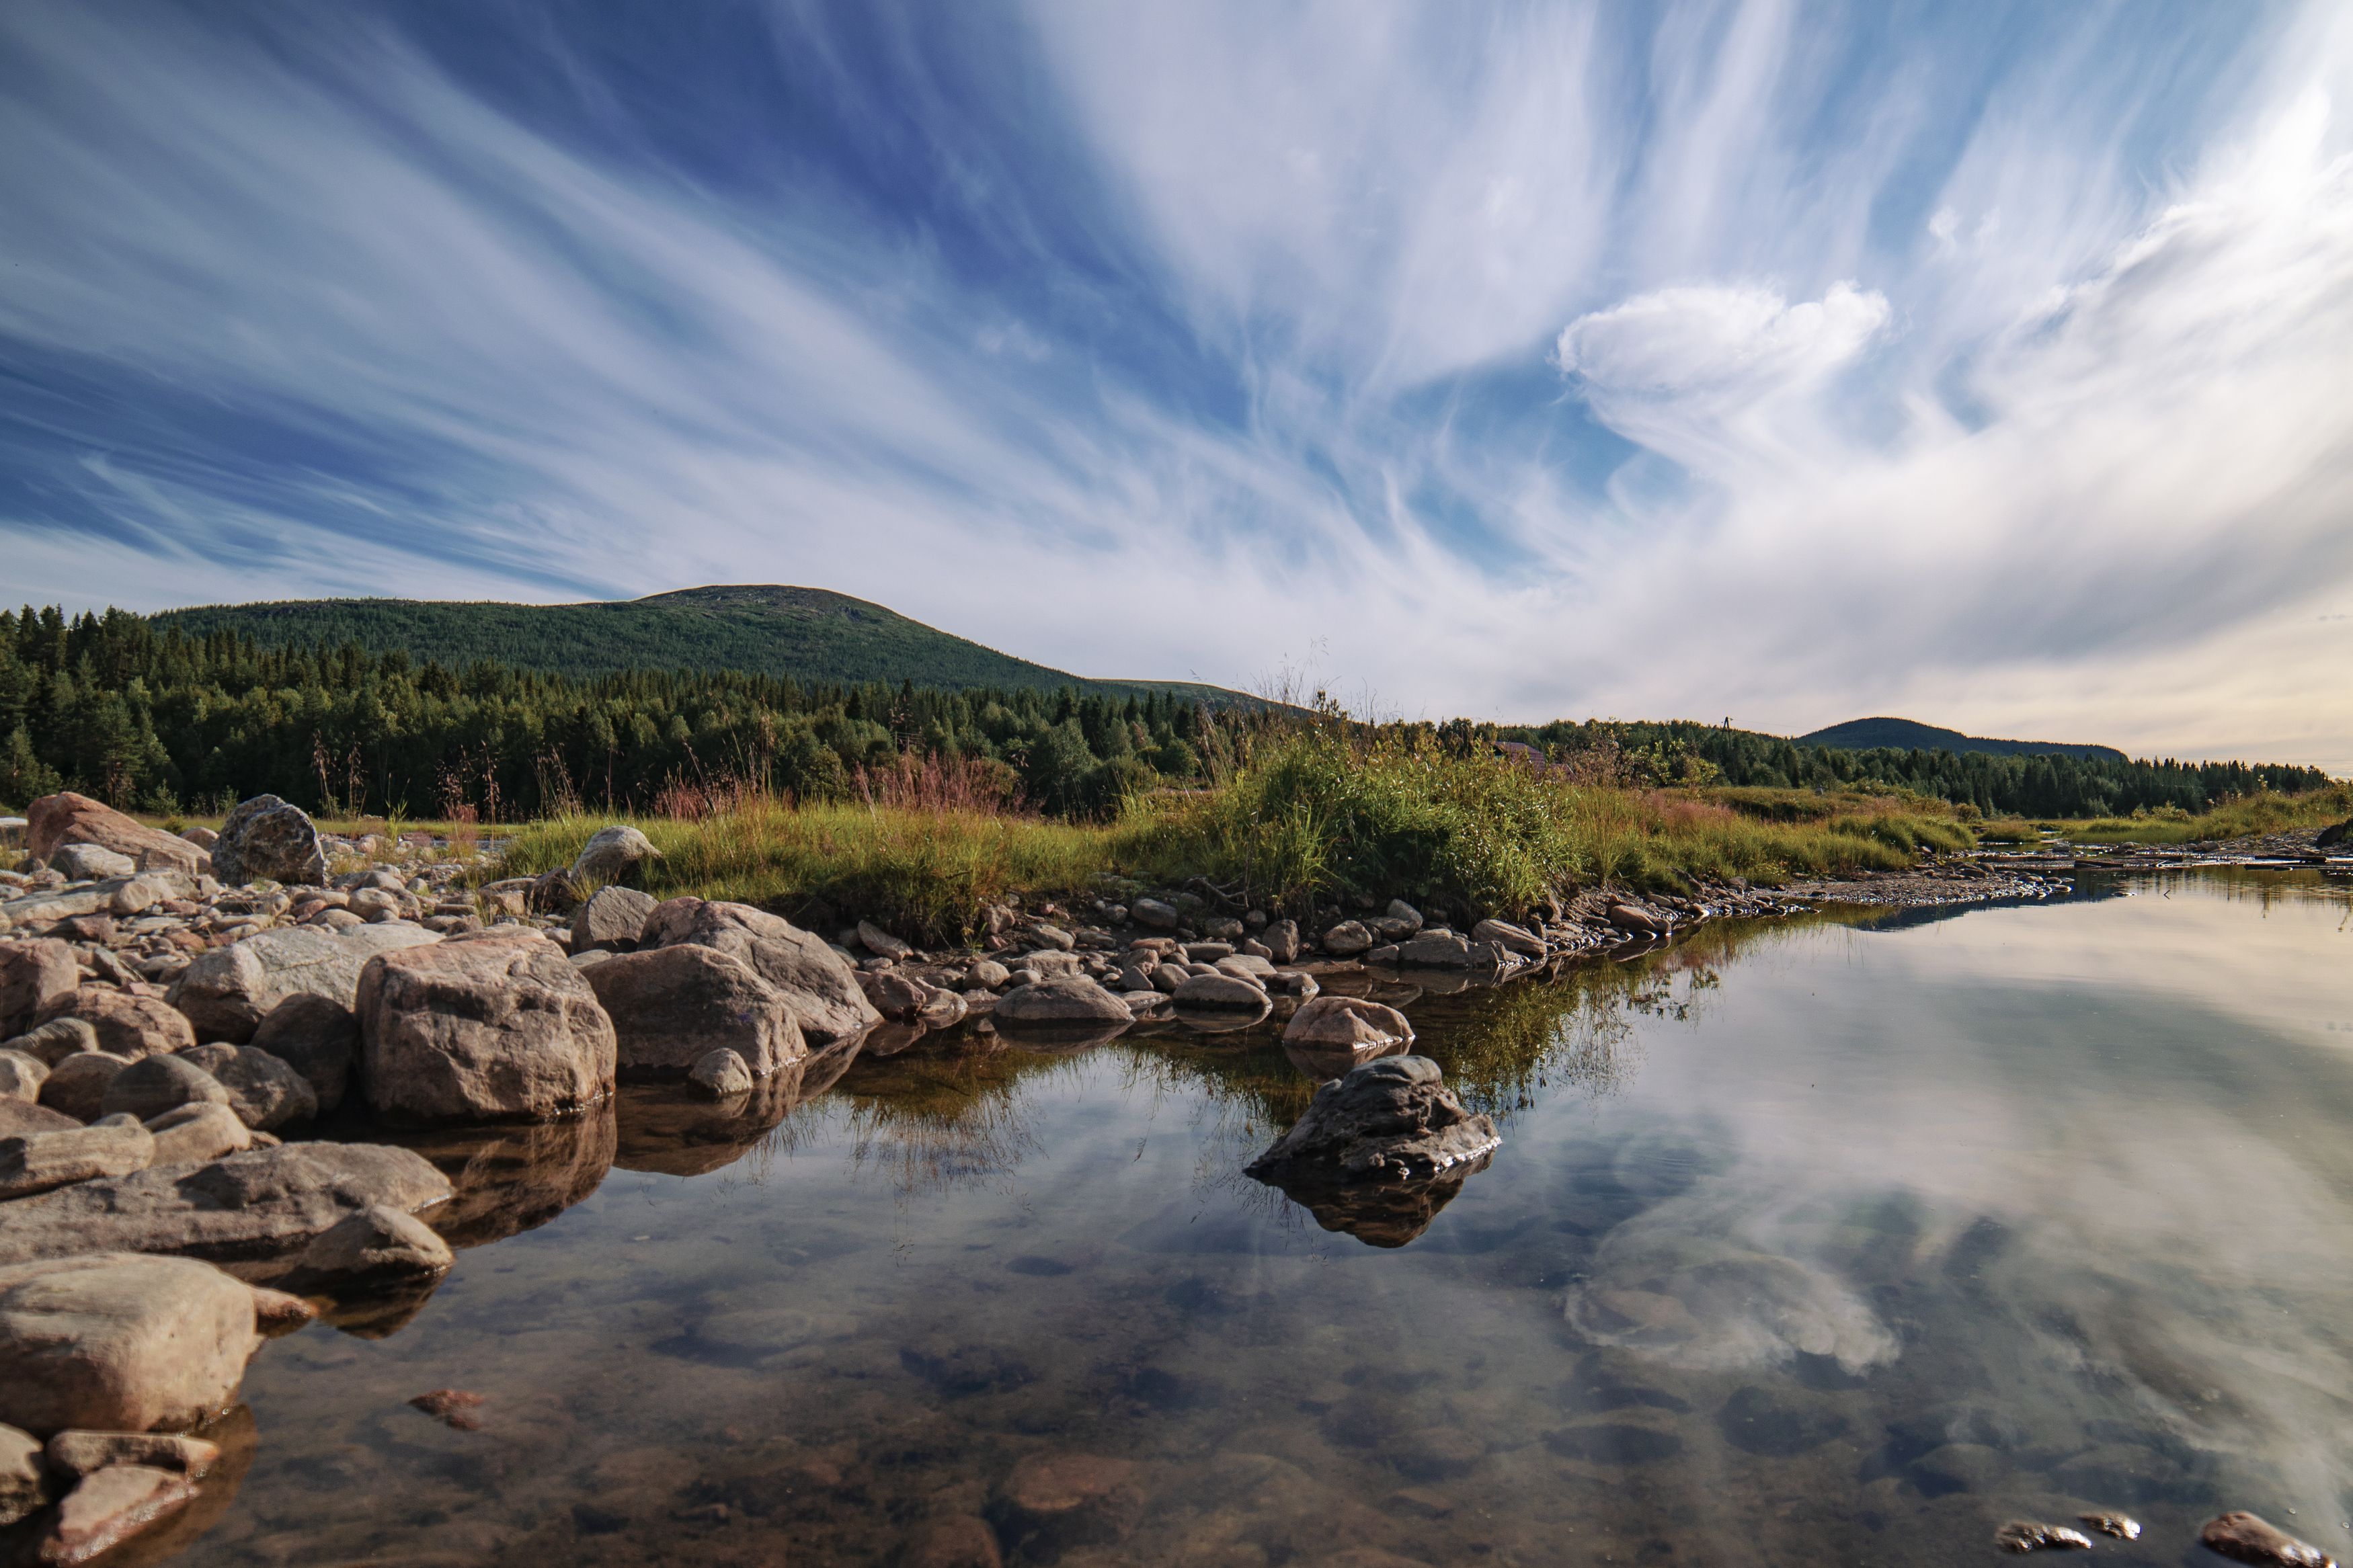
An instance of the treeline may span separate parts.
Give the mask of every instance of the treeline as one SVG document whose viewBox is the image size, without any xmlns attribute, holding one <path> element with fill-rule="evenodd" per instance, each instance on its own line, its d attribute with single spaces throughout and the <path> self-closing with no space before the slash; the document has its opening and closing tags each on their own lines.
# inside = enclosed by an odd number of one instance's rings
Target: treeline
<svg viewBox="0 0 2353 1568">
<path fill-rule="evenodd" d="M 2267 790 L 2294 795 L 2328 786 L 2330 779 L 2316 768 L 2237 763 L 2193 763 L 1891 749 L 1854 750 L 1810 745 L 1760 733 L 1692 722 L 1559 722 L 1531 728 L 1504 729 L 1499 735 L 1536 747 L 1556 762 L 1613 752 L 1638 775 L 1650 782 L 1715 782 L 1734 785 L 1790 788 L 1896 786 L 1978 809 L 1988 816 L 2094 817 L 2175 808 L 2196 815 L 2222 801 Z"/>
<path fill-rule="evenodd" d="M 645 671 L 586 679 L 523 672 L 484 660 L 458 669 L 359 647 L 268 648 L 232 630 L 193 637 L 124 611 L 78 616 L 30 608 L 0 615 L 0 801 L 15 805 L 67 787 L 140 811 L 220 810 L 237 798 L 269 790 L 315 811 L 516 820 L 575 805 L 645 810 L 756 788 L 817 800 L 849 797 L 880 773 L 908 788 L 903 756 L 936 757 L 950 766 L 948 788 L 960 799 L 1018 799 L 1055 815 L 1100 815 L 1136 788 L 1194 779 L 1217 736 L 1207 712 L 1176 694 L 1128 697 L 1024 689 L 927 690 L 906 685 L 823 685 L 740 674 Z"/>
</svg>

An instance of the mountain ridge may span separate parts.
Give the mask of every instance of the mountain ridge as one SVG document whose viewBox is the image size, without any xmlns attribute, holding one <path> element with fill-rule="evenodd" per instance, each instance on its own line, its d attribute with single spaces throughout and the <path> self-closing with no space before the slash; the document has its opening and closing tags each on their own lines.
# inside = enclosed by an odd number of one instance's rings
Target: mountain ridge
<svg viewBox="0 0 2353 1568">
<path fill-rule="evenodd" d="M 153 624 L 199 636 L 224 629 L 240 632 L 267 646 L 359 644 L 375 653 L 398 649 L 452 667 L 488 658 L 519 668 L 585 678 L 642 669 L 728 670 L 828 684 L 900 683 L 944 688 L 989 687 L 1146 694 L 1168 690 L 1220 704 L 1255 700 L 1241 693 L 1198 682 L 1086 678 L 1018 658 L 905 616 L 881 605 L 828 590 L 797 585 L 720 584 L 622 600 L 552 605 L 367 597 L 269 601 L 183 607 L 149 616 Z"/>
<path fill-rule="evenodd" d="M 1877 716 L 1849 721 L 1793 738 L 1799 743 L 1845 750 L 1944 751 L 1957 754 L 1973 752 L 2000 755 L 2059 755 L 2123 762 L 2128 760 L 2125 752 L 2101 744 L 2003 740 L 1969 736 L 1959 731 L 1895 717 Z"/>
</svg>

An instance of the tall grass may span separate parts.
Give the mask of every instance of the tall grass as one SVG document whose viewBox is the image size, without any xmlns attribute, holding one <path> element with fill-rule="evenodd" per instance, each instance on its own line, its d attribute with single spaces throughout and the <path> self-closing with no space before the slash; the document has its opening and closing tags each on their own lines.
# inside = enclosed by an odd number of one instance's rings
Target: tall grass
<svg viewBox="0 0 2353 1568">
<path fill-rule="evenodd" d="M 2198 816 L 2176 811 L 2142 816 L 2053 824 L 2066 837 L 2080 842 L 2170 845 L 2228 840 L 2327 826 L 2353 817 L 2353 784 L 2340 784 L 2293 796 L 2266 792 L 2228 801 Z"/>
</svg>

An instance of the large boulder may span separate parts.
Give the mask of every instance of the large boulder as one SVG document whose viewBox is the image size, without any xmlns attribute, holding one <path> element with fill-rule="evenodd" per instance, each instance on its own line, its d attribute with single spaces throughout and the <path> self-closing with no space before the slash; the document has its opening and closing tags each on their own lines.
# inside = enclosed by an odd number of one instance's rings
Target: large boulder
<svg viewBox="0 0 2353 1568">
<path fill-rule="evenodd" d="M 42 1085 L 39 1104 L 79 1121 L 90 1121 L 99 1117 L 105 1092 L 113 1077 L 132 1065 L 132 1059 L 96 1050 L 69 1055 L 58 1061 Z"/>
<path fill-rule="evenodd" d="M 209 868 L 205 852 L 187 841 L 149 827 L 94 800 L 72 792 L 63 792 L 33 801 L 27 811 L 26 849 L 32 857 L 47 861 L 65 844 L 92 844 L 129 857 L 135 863 L 162 864 L 195 875 Z"/>
<path fill-rule="evenodd" d="M 822 1047 L 861 1033 L 881 1020 L 860 986 L 855 968 L 821 938 L 778 917 L 746 905 L 684 897 L 659 903 L 646 919 L 639 940 L 641 950 L 687 944 L 712 947 L 741 959 L 783 994 L 810 1047 Z"/>
<path fill-rule="evenodd" d="M 617 1066 L 616 1030 L 584 976 L 555 944 L 534 931 L 496 932 L 379 954 L 363 971 L 356 1006 L 363 1035 L 363 1092 L 378 1114 L 419 1123 L 546 1119 L 566 1115 L 611 1094 Z"/>
<path fill-rule="evenodd" d="M 111 1121 L 91 1127 L 0 1138 L 0 1200 L 14 1200 L 88 1180 L 132 1173 L 145 1169 L 153 1162 L 155 1141 L 145 1127 L 127 1121 Z"/>
<path fill-rule="evenodd" d="M 741 959 L 717 949 L 691 943 L 617 955 L 580 972 L 611 1020 L 617 1042 L 617 1066 L 627 1073 L 688 1075 L 705 1054 L 719 1048 L 733 1049 L 755 1078 L 763 1078 L 808 1051 L 786 997 Z"/>
<path fill-rule="evenodd" d="M 130 879 L 135 877 L 139 867 L 133 858 L 97 845 L 78 843 L 63 845 L 51 856 L 50 866 L 72 882 L 95 881 L 110 879 Z"/>
<path fill-rule="evenodd" d="M 0 942 L 0 1040 L 31 1031 L 46 1006 L 74 991 L 80 981 L 72 947 L 61 940 L 45 939 L 30 941 Z"/>
<path fill-rule="evenodd" d="M 215 1047 L 205 1049 L 233 1053 L 228 1060 L 209 1070 L 227 1093 L 227 1102 L 243 1123 L 251 1130 L 268 1131 L 315 1119 L 320 1108 L 313 1086 L 295 1068 L 271 1053 L 251 1047 Z"/>
<path fill-rule="evenodd" d="M 1394 1007 L 1353 995 L 1319 995 L 1301 1005 L 1287 1024 L 1282 1037 L 1284 1045 L 1363 1054 L 1367 1059 L 1407 1051 L 1414 1042 L 1415 1034 L 1406 1016 Z"/>
<path fill-rule="evenodd" d="M 0 1268 L 0 1420 L 39 1437 L 70 1428 L 131 1432 L 194 1426 L 232 1404 L 248 1361 L 259 1342 L 253 1289 L 206 1263 L 100 1251 Z"/>
<path fill-rule="evenodd" d="M 1305 1171 L 1340 1180 L 1425 1176 L 1487 1157 L 1501 1142 L 1491 1117 L 1471 1114 L 1445 1087 L 1440 1065 L 1425 1057 L 1399 1056 L 1376 1060 L 1319 1087 L 1298 1123 L 1246 1170 L 1263 1180 L 1293 1171 Z"/>
<path fill-rule="evenodd" d="M 102 984 L 83 984 L 67 995 L 54 999 L 43 1008 L 40 1020 L 44 1025 L 63 1018 L 77 1018 L 88 1023 L 95 1033 L 100 1050 L 132 1058 L 175 1052 L 197 1044 L 196 1036 L 187 1017 L 164 1000 L 146 995 L 137 995 Z"/>
<path fill-rule="evenodd" d="M 314 824 L 305 812 L 275 795 L 267 794 L 242 802 L 228 815 L 211 850 L 213 875 L 227 887 L 268 879 L 283 884 L 324 886 L 327 875 L 326 856 Z"/>
<path fill-rule="evenodd" d="M 1127 1003 L 1085 975 L 1068 975 L 1044 979 L 1009 989 L 999 998 L 992 1016 L 1000 1025 L 1052 1026 L 1056 1026 L 1129 1023 L 1134 1016 Z"/>
<path fill-rule="evenodd" d="M 168 1001 L 188 1017 L 200 1039 L 248 1043 L 263 1019 L 290 996 L 307 994 L 323 996 L 347 1009 L 354 1006 L 360 973 L 377 953 L 439 942 L 440 936 L 412 924 L 391 922 L 362 926 L 339 934 L 320 927 L 300 926 L 275 929 L 197 956 L 169 990 Z"/>
<path fill-rule="evenodd" d="M 100 1250 L 185 1254 L 227 1263 L 265 1259 L 300 1247 L 354 1211 L 380 1203 L 415 1213 L 448 1199 L 449 1182 L 411 1151 L 381 1145 L 305 1142 L 248 1150 L 200 1166 L 158 1164 L 129 1175 L 90 1180 L 9 1204 L 0 1233 L 0 1264 Z"/>
<path fill-rule="evenodd" d="M 568 878 L 575 887 L 621 881 L 644 861 L 661 858 L 659 853 L 641 831 L 630 826 L 618 825 L 603 828 L 590 838 L 569 869 Z"/>
<path fill-rule="evenodd" d="M 250 1048 L 276 1057 L 300 1074 L 312 1089 L 318 1115 L 330 1114 L 341 1105 L 361 1051 L 357 1015 L 333 997 L 305 992 L 284 998 L 265 1016 L 251 1037 Z"/>
</svg>

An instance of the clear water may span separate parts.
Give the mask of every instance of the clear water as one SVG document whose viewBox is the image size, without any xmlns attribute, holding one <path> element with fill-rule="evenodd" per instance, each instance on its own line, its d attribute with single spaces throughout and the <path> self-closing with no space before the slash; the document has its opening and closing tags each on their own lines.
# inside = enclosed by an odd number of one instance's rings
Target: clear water
<svg viewBox="0 0 2353 1568">
<path fill-rule="evenodd" d="M 464 1178 L 458 1269 L 406 1324 L 369 1339 L 317 1326 L 264 1349 L 248 1375 L 237 1460 L 165 1547 L 183 1563 L 745 1563 L 898 1562 L 942 1518 L 996 1520 L 1012 1562 L 1202 1563 L 1981 1563 L 2002 1520 L 2124 1509 L 2147 1531 L 2095 1554 L 2132 1563 L 2194 1561 L 2196 1525 L 2221 1508 L 2253 1508 L 2343 1556 L 2353 1545 L 2353 910 L 2345 885 L 2306 874 L 2203 875 L 2112 887 L 2053 905 L 1704 931 L 1693 945 L 1546 984 L 1410 1000 L 1424 1051 L 1504 1123 L 1504 1149 L 1405 1246 L 1371 1246 L 1240 1174 L 1312 1089 L 1266 1033 L 1154 1036 L 1060 1057 L 953 1035 L 857 1061 L 748 1141 L 676 1096 L 638 1092 L 590 1125 L 434 1147 Z M 1132 1460 L 1138 1510 L 1022 1544 L 998 1495 L 1016 1463 L 1049 1452 Z M 404 1403 L 442 1386 L 482 1394 L 478 1430 L 451 1429 Z"/>
</svg>

